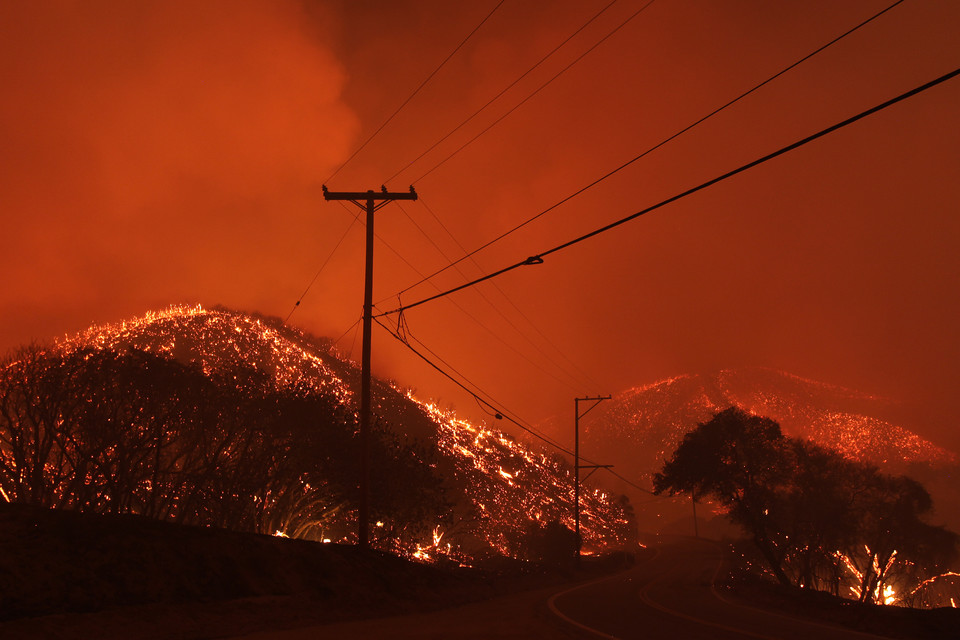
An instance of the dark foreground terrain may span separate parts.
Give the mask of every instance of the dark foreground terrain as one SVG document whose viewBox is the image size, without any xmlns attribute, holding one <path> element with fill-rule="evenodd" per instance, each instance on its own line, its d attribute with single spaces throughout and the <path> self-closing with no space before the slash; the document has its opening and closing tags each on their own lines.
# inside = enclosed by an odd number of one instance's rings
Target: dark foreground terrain
<svg viewBox="0 0 960 640">
<path fill-rule="evenodd" d="M 165 631 L 183 637 L 204 637 L 254 629 L 406 612 L 451 605 L 492 594 L 491 586 L 468 572 L 448 571 L 351 546 L 316 543 L 158 522 L 134 516 L 102 516 L 0 503 L 0 637 L 11 631 L 44 628 L 55 638 L 62 622 L 64 638 L 88 623 L 94 633 L 98 622 L 90 612 L 113 612 L 103 620 L 128 612 L 136 619 L 154 619 L 149 637 L 165 637 Z"/>
<path fill-rule="evenodd" d="M 347 545 L 326 544 L 166 523 L 128 515 L 100 515 L 52 510 L 0 502 L 0 638 L 168 638 L 201 638 L 237 635 L 262 629 L 287 628 L 336 621 L 428 611 L 570 580 L 560 572 L 531 571 L 514 564 L 491 570 L 441 568 Z"/>
<path fill-rule="evenodd" d="M 532 571 L 512 564 L 495 570 L 439 568 L 349 546 L 316 543 L 157 522 L 133 516 L 101 516 L 49 510 L 0 502 L 0 638 L 58 638 L 191 639 L 234 637 L 268 630 L 296 628 L 388 616 L 397 631 L 407 618 L 422 626 L 456 615 L 457 605 L 489 599 L 522 592 L 541 618 L 549 616 L 539 594 L 569 589 L 572 583 L 612 573 L 624 565 L 623 559 L 598 565 L 587 564 L 580 572 Z M 960 638 L 960 610 L 921 611 L 863 605 L 815 594 L 781 590 L 766 584 L 739 580 L 716 588 L 722 598 L 787 615 L 895 638 Z M 655 558 L 656 539 L 649 540 L 651 549 L 638 554 L 637 567 Z M 559 637 L 579 637 L 575 629 L 567 630 L 553 620 L 548 627 L 559 628 Z"/>
</svg>

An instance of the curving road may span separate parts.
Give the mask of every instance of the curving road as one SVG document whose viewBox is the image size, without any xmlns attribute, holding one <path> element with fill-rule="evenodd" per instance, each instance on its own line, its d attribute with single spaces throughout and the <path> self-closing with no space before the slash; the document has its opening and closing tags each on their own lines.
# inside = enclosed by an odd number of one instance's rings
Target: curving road
<svg viewBox="0 0 960 640">
<path fill-rule="evenodd" d="M 479 640 L 508 638 L 520 640 L 588 639 L 697 640 L 765 639 L 770 640 L 867 640 L 874 636 L 787 617 L 727 601 L 713 589 L 713 582 L 723 560 L 723 548 L 718 544 L 696 539 L 674 539 L 657 546 L 656 553 L 628 571 L 557 592 L 557 588 L 517 594 L 439 611 L 387 618 L 352 621 L 284 631 L 260 632 L 243 637 L 249 640 L 304 640 L 346 638 L 351 640 L 394 639 Z"/>
<path fill-rule="evenodd" d="M 578 630 L 583 637 L 650 640 L 659 639 L 719 640 L 753 638 L 776 640 L 804 640 L 815 637 L 819 640 L 841 640 L 878 638 L 872 635 L 806 621 L 736 604 L 723 598 L 712 586 L 723 559 L 723 549 L 715 543 L 693 539 L 679 539 L 659 545 L 655 555 L 627 572 L 572 588 L 554 595 L 548 601 L 549 608 L 559 617 Z"/>
</svg>

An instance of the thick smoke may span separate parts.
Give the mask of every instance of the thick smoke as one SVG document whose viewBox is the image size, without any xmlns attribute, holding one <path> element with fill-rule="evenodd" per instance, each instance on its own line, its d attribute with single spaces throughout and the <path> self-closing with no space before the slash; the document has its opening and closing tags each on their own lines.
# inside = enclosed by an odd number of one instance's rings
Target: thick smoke
<svg viewBox="0 0 960 640">
<path fill-rule="evenodd" d="M 318 40 L 317 14 L 304 15 L 298 3 L 279 0 L 116 2 L 14 2 L 0 5 L 0 77 L 5 90 L 0 103 L 0 186 L 6 243 L 17 245 L 19 253 L 0 252 L 0 267 L 18 291 L 0 302 L 5 320 L 52 318 L 63 308 L 83 309 L 93 319 L 107 300 L 121 298 L 129 309 L 153 307 L 159 301 L 192 297 L 228 302 L 232 292 L 261 280 L 262 267 L 302 254 L 290 226 L 312 213 L 303 209 L 318 200 L 319 182 L 344 157 L 360 125 L 341 97 L 346 74 L 325 43 Z M 22 338 L 50 336 L 43 326 L 8 327 Z M 226 291 L 210 292 L 209 282 L 227 283 Z"/>
</svg>

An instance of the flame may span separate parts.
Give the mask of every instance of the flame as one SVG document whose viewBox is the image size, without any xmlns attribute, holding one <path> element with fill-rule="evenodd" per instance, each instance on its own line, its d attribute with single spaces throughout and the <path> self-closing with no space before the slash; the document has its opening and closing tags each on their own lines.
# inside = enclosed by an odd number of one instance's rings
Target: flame
<svg viewBox="0 0 960 640">
<path fill-rule="evenodd" d="M 889 583 L 897 558 L 898 551 L 894 550 L 891 554 L 885 565 L 881 568 L 878 558 L 873 554 L 868 546 L 864 544 L 864 551 L 867 557 L 871 559 L 871 570 L 873 576 L 882 576 L 884 580 L 875 586 L 871 595 L 874 602 L 890 605 L 894 604 L 899 600 L 894 589 Z M 862 586 L 865 573 L 858 568 L 852 558 L 838 551 L 832 555 L 841 560 L 855 580 L 854 584 L 849 586 L 850 593 L 859 600 L 863 594 Z"/>
<path fill-rule="evenodd" d="M 886 585 L 883 590 L 883 603 L 886 605 L 890 605 L 896 602 L 895 592 L 892 586 Z"/>
</svg>

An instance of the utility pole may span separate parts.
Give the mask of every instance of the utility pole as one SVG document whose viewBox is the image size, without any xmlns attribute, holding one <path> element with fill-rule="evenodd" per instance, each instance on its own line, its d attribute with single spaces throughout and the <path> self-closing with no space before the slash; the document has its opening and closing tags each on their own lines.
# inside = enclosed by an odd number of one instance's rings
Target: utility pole
<svg viewBox="0 0 960 640">
<path fill-rule="evenodd" d="M 394 200 L 417 200 L 417 194 L 411 185 L 409 192 L 390 193 L 383 185 L 380 192 L 369 190 L 365 192 L 330 192 L 324 184 L 322 188 L 325 200 L 346 200 L 366 211 L 366 241 L 362 344 L 360 418 L 361 463 L 360 496 L 358 519 L 358 542 L 360 547 L 365 548 L 369 547 L 369 442 L 371 398 L 371 343 L 373 276 L 374 212 Z"/>
<path fill-rule="evenodd" d="M 581 554 L 582 542 L 580 524 L 580 468 L 588 468 L 595 470 L 599 468 L 609 468 L 613 465 L 580 465 L 579 446 L 579 420 L 597 406 L 601 401 L 611 399 L 611 395 L 603 396 L 575 398 L 575 441 L 574 446 L 575 468 L 574 498 L 575 506 L 576 561 L 579 567 Z M 580 402 L 594 402 L 581 414 L 579 407 Z"/>
<path fill-rule="evenodd" d="M 691 492 L 691 500 L 693 511 L 693 518 L 695 537 L 699 538 L 698 526 L 696 508 L 696 501 L 695 494 Z"/>
</svg>

